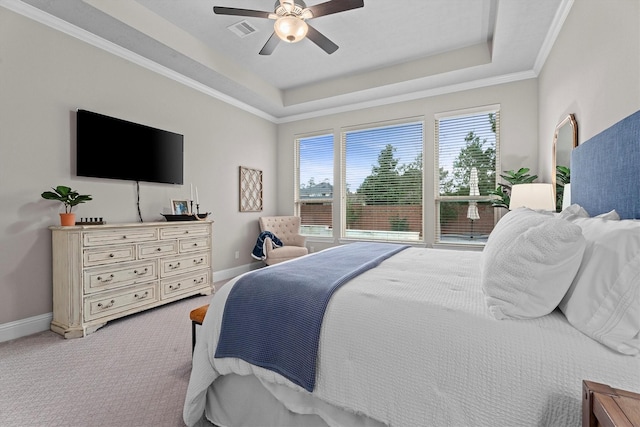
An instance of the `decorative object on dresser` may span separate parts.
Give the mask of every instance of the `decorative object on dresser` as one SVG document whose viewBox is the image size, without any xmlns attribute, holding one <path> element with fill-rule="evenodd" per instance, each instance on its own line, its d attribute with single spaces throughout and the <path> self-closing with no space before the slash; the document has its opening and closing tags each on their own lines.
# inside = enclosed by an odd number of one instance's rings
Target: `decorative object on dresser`
<svg viewBox="0 0 640 427">
<path fill-rule="evenodd" d="M 191 210 L 189 207 L 189 202 L 186 200 L 182 200 L 172 199 L 171 202 L 172 211 L 173 215 L 189 215 L 191 214 Z"/>
<path fill-rule="evenodd" d="M 68 338 L 82 337 L 105 325 L 108 321 L 196 294 L 208 295 L 212 293 L 211 247 L 212 221 L 192 222 L 160 222 L 137 224 L 99 225 L 67 227 L 52 227 L 53 277 L 53 319 L 51 323 L 51 330 Z"/>
<path fill-rule="evenodd" d="M 583 392 L 583 398 L 582 413 L 583 417 L 582 424 L 583 427 L 609 426 L 623 426 L 627 427 L 640 426 L 640 394 L 624 390 L 615 389 L 607 385 L 584 380 L 582 384 Z"/>
<path fill-rule="evenodd" d="M 61 185 L 51 189 L 54 191 L 46 191 L 40 194 L 43 199 L 59 201 L 64 204 L 65 209 L 65 213 L 60 213 L 61 226 L 71 226 L 75 225 L 75 215 L 72 211 L 73 206 L 92 200 L 91 195 L 80 195 L 77 191 L 73 190 L 69 187 Z"/>
</svg>

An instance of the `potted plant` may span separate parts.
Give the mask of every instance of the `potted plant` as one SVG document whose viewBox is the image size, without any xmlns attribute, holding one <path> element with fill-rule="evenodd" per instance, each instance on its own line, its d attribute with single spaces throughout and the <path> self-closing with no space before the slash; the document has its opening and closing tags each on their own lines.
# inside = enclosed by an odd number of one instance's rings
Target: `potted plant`
<svg viewBox="0 0 640 427">
<path fill-rule="evenodd" d="M 570 168 L 563 166 L 556 166 L 556 208 L 557 212 L 562 211 L 563 202 L 565 185 L 570 183 Z"/>
<path fill-rule="evenodd" d="M 501 207 L 509 209 L 511 189 L 513 185 L 531 183 L 535 181 L 538 177 L 537 175 L 531 175 L 527 172 L 531 169 L 527 168 L 521 168 L 517 171 L 509 170 L 500 175 L 503 179 L 509 183 L 509 184 L 500 183 L 498 188 L 488 193 L 497 197 L 492 200 L 492 207 Z"/>
<path fill-rule="evenodd" d="M 62 226 L 69 226 L 75 225 L 75 215 L 72 211 L 73 206 L 92 200 L 91 195 L 81 195 L 76 191 L 66 186 L 57 186 L 50 191 L 46 191 L 41 194 L 41 197 L 48 200 L 55 200 L 63 203 L 65 208 L 65 213 L 60 213 L 61 223 Z"/>
</svg>

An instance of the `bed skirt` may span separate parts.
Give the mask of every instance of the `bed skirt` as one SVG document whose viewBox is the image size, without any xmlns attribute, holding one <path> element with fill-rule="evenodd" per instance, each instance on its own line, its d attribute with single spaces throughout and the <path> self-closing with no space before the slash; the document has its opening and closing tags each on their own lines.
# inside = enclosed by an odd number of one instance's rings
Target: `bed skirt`
<svg viewBox="0 0 640 427">
<path fill-rule="evenodd" d="M 308 394 L 303 394 L 293 391 L 288 387 L 276 384 L 269 384 L 265 385 L 256 377 L 251 375 L 245 376 L 230 374 L 217 378 L 207 391 L 207 405 L 205 411 L 208 421 L 219 427 L 253 427 L 257 426 L 268 427 L 328 427 L 332 425 L 339 425 L 357 427 L 382 427 L 385 425 L 363 415 L 351 413 L 321 401 Z M 278 399 L 279 395 L 295 396 L 294 403 L 288 403 L 289 408 Z M 212 426 L 206 421 L 202 421 L 198 427 Z"/>
</svg>

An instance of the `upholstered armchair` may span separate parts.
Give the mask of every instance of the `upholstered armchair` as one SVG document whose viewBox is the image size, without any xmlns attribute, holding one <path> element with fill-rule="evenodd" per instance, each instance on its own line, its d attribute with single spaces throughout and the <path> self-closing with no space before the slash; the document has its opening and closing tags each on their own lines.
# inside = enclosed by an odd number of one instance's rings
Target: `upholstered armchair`
<svg viewBox="0 0 640 427">
<path fill-rule="evenodd" d="M 259 218 L 259 222 L 261 231 L 269 231 L 282 241 L 283 246 L 274 249 L 270 237 L 265 238 L 265 257 L 264 261 L 267 265 L 271 265 L 306 255 L 308 251 L 305 245 L 306 238 L 300 234 L 300 217 L 294 216 L 275 216 L 271 217 L 263 217 Z"/>
</svg>

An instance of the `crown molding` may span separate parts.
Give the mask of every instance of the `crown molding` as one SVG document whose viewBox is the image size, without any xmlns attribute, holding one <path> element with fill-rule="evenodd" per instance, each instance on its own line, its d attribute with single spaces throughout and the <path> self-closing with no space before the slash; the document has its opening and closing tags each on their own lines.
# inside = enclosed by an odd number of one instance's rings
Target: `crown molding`
<svg viewBox="0 0 640 427">
<path fill-rule="evenodd" d="M 551 30 L 549 31 L 532 70 L 491 77 L 429 89 L 413 91 L 409 93 L 380 98 L 317 110 L 312 112 L 288 115 L 277 117 L 220 92 L 107 40 L 19 0 L 0 0 L 0 6 L 45 25 L 140 66 L 235 107 L 276 124 L 280 124 L 303 120 L 419 99 L 529 79 L 537 77 L 551 49 L 570 10 L 574 0 L 562 0 L 562 4 L 555 16 Z M 371 93 L 375 94 L 375 89 L 371 89 Z"/>
<path fill-rule="evenodd" d="M 0 6 L 89 44 L 105 51 L 191 88 L 214 98 L 272 122 L 276 121 L 276 117 L 211 88 L 133 52 L 83 29 L 32 6 L 17 0 L 0 0 Z"/>
<path fill-rule="evenodd" d="M 562 0 L 562 1 L 555 15 L 549 30 L 537 56 L 533 69 L 537 77 L 539 75 L 551 51 L 554 44 L 574 3 L 574 0 Z"/>
<path fill-rule="evenodd" d="M 329 115 L 382 106 L 452 93 L 492 86 L 530 79 L 538 77 L 533 70 L 526 71 L 508 74 L 434 88 L 404 94 L 351 104 L 339 107 L 334 107 L 303 114 L 293 115 L 278 119 L 276 123 L 280 124 L 320 117 Z"/>
</svg>

